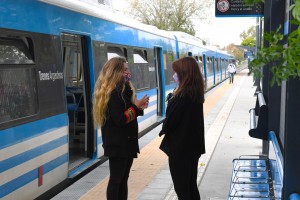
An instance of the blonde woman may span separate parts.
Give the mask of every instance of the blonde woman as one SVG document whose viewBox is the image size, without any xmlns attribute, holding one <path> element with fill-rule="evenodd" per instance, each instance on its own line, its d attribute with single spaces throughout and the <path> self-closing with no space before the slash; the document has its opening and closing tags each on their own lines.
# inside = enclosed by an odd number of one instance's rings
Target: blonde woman
<svg viewBox="0 0 300 200">
<path fill-rule="evenodd" d="M 143 115 L 143 110 L 148 107 L 149 97 L 145 96 L 141 99 L 137 101 L 135 91 L 130 81 L 131 75 L 125 58 L 121 57 L 114 57 L 107 61 L 104 65 L 97 80 L 95 88 L 93 113 L 94 117 L 94 123 L 96 127 L 101 127 L 103 143 L 104 153 L 109 159 L 110 177 L 106 194 L 108 200 L 122 200 L 127 199 L 128 193 L 127 181 L 129 176 L 130 169 L 133 162 L 133 158 L 137 158 L 137 153 L 139 153 L 138 136 L 138 130 L 137 115 Z"/>
</svg>

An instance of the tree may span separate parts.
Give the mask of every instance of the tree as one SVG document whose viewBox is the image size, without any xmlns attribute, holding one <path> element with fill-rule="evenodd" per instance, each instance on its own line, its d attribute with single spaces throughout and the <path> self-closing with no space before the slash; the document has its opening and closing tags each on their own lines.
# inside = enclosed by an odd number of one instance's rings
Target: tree
<svg viewBox="0 0 300 200">
<path fill-rule="evenodd" d="M 271 85 L 275 84 L 280 85 L 282 81 L 287 80 L 292 77 L 293 78 L 300 77 L 300 61 L 299 57 L 300 53 L 300 5 L 299 0 L 294 0 L 289 7 L 292 17 L 291 23 L 294 27 L 293 26 L 293 31 L 289 33 L 286 38 L 280 31 L 282 27 L 280 25 L 276 31 L 266 32 L 264 34 L 264 42 L 268 42 L 268 47 L 263 47 L 259 50 L 255 59 L 251 61 L 250 66 L 250 71 L 254 73 L 254 76 L 258 78 L 262 76 L 262 68 L 266 67 L 270 67 L 270 71 L 272 72 L 273 76 L 271 80 Z M 254 3 L 258 1 L 264 1 L 262 0 L 244 0 L 245 2 L 250 3 Z M 288 45 L 283 45 L 285 39 Z"/>
<path fill-rule="evenodd" d="M 209 20 L 209 9 L 207 9 L 213 5 L 213 0 L 154 0 L 150 1 L 146 0 L 127 0 L 129 4 L 129 11 L 125 13 L 145 24 L 153 25 L 160 29 L 172 31 L 180 31 L 195 35 L 195 26 L 193 23 L 193 19 L 203 20 Z"/>
<path fill-rule="evenodd" d="M 242 39 L 241 45 L 246 46 L 255 46 L 256 44 L 256 31 L 255 26 L 251 26 L 246 32 L 245 30 L 240 34 L 240 38 Z"/>
<path fill-rule="evenodd" d="M 244 54 L 243 50 L 242 50 L 239 48 L 235 46 L 236 45 L 232 43 L 230 44 L 226 47 L 227 52 L 230 54 L 231 54 L 240 62 L 244 60 Z"/>
</svg>

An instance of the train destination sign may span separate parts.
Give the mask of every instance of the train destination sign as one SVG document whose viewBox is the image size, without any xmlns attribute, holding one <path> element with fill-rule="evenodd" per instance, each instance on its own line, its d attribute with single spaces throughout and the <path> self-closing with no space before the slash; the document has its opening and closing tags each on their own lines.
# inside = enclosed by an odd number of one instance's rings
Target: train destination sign
<svg viewBox="0 0 300 200">
<path fill-rule="evenodd" d="M 256 17 L 263 16 L 264 8 L 264 4 L 262 3 L 249 4 L 245 4 L 243 0 L 215 0 L 215 16 L 218 17 Z"/>
</svg>

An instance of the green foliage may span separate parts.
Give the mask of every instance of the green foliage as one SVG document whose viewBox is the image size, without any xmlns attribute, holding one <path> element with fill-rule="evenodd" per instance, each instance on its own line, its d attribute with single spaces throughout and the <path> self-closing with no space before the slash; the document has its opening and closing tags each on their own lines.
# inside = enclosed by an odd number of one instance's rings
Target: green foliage
<svg viewBox="0 0 300 200">
<path fill-rule="evenodd" d="M 249 37 L 245 39 L 241 42 L 242 47 L 243 46 L 247 46 L 254 47 L 256 45 L 256 41 L 254 37 Z"/>
<path fill-rule="evenodd" d="M 244 46 L 248 46 L 252 47 L 256 45 L 256 27 L 254 26 L 250 26 L 252 27 L 249 27 L 247 31 L 244 30 L 240 35 L 241 41 L 242 39 L 241 45 Z"/>
<path fill-rule="evenodd" d="M 245 30 L 240 34 L 240 38 L 243 40 L 247 39 L 245 38 L 251 37 L 255 38 L 256 36 L 256 28 L 255 26 L 251 26 L 251 28 L 250 26 L 246 32 Z"/>
<path fill-rule="evenodd" d="M 250 64 L 250 72 L 253 72 L 255 77 L 262 77 L 262 68 L 268 66 L 270 67 L 270 71 L 274 74 L 273 75 L 271 82 L 272 87 L 275 84 L 280 85 L 282 81 L 286 80 L 291 77 L 300 77 L 300 0 L 294 0 L 294 4 L 290 6 L 291 11 L 294 18 L 291 22 L 296 25 L 296 29 L 288 35 L 287 40 L 288 41 L 286 46 L 283 46 L 283 42 L 284 36 L 279 31 L 281 30 L 281 26 L 274 32 L 268 33 L 264 33 L 264 39 L 269 42 L 269 47 L 264 47 L 259 50 L 256 57 Z"/>
<path fill-rule="evenodd" d="M 129 5 L 129 10 L 125 13 L 132 17 L 146 24 L 155 26 L 160 29 L 172 31 L 180 31 L 188 33 L 192 35 L 196 34 L 195 26 L 193 22 L 194 19 L 198 19 L 204 21 L 209 18 L 209 8 L 213 5 L 213 1 L 201 0 L 150 0 L 152 1 L 144 0 L 127 0 Z"/>
<path fill-rule="evenodd" d="M 227 52 L 229 52 L 231 54 L 240 62 L 244 60 L 245 60 L 244 55 L 244 51 L 239 48 L 237 48 L 235 44 L 232 43 L 230 44 L 226 47 Z"/>
<path fill-rule="evenodd" d="M 292 9 L 292 14 L 295 19 L 299 22 L 300 22 L 300 0 L 294 0 L 294 4 L 290 6 L 291 11 Z"/>
</svg>

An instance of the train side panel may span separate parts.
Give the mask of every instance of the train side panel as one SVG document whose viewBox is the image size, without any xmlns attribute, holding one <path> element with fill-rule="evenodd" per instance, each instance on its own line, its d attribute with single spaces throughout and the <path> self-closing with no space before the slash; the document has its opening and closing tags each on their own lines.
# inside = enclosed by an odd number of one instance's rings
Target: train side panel
<svg viewBox="0 0 300 200">
<path fill-rule="evenodd" d="M 78 2 L 58 1 L 15 0 L 15 1 L 0 1 L 0 36 L 0 52 L 0 85 L 1 99 L 0 114 L 0 170 L 1 174 L 0 185 L 0 198 L 7 199 L 33 199 L 70 177 L 77 175 L 103 156 L 101 130 L 93 126 L 91 113 L 94 84 L 104 63 L 112 56 L 123 56 L 127 58 L 129 67 L 133 75 L 132 80 L 139 98 L 146 94 L 150 96 L 149 106 L 144 112 L 144 116 L 138 117 L 139 131 L 143 131 L 154 124 L 160 123 L 164 118 L 166 105 L 165 98 L 177 86 L 173 79 L 172 62 L 179 57 L 188 56 L 194 56 L 198 61 L 207 83 L 209 89 L 222 80 L 215 77 L 216 71 L 213 64 L 214 58 L 213 54 L 198 45 L 192 45 L 158 30 L 152 32 L 148 29 L 137 28 L 139 25 L 132 25 L 120 18 L 100 16 L 95 9 Z"/>
</svg>

